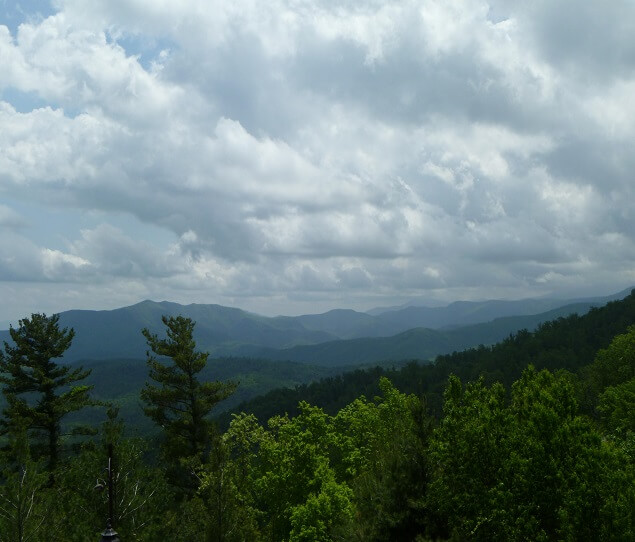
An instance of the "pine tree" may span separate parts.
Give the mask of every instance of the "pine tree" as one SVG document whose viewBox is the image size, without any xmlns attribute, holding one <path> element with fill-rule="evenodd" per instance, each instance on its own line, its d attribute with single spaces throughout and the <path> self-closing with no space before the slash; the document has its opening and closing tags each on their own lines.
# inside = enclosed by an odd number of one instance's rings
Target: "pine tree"
<svg viewBox="0 0 635 542">
<path fill-rule="evenodd" d="M 4 384 L 2 391 L 8 404 L 4 411 L 4 417 L 0 422 L 0 433 L 5 434 L 18 424 L 25 424 L 28 429 L 29 437 L 33 439 L 32 448 L 35 458 L 45 458 L 48 472 L 52 473 L 59 464 L 62 434 L 61 422 L 66 415 L 93 404 L 89 396 L 92 386 L 74 385 L 89 375 L 90 371 L 58 365 L 55 360 L 61 357 L 70 346 L 74 336 L 74 329 L 59 328 L 59 315 L 32 314 L 31 318 L 21 319 L 17 329 L 10 327 L 10 335 L 14 345 L 4 342 L 4 354 L 0 353 L 0 383 Z"/>
<path fill-rule="evenodd" d="M 170 479 L 175 485 L 183 487 L 186 491 L 191 488 L 192 480 L 188 481 L 187 471 L 182 467 L 187 463 L 204 461 L 208 455 L 212 425 L 208 415 L 215 405 L 233 393 L 236 386 L 232 383 L 216 381 L 208 382 L 199 381 L 199 374 L 206 366 L 209 354 L 195 351 L 196 346 L 193 336 L 195 322 L 182 316 L 172 317 L 163 316 L 162 320 L 167 329 L 167 339 L 159 339 L 156 334 L 151 334 L 148 329 L 141 330 L 151 350 L 146 353 L 150 379 L 158 385 L 147 383 L 141 394 L 141 398 L 147 405 L 144 409 L 145 414 L 164 430 L 163 453 L 170 469 Z M 165 365 L 159 358 L 171 358 Z"/>
</svg>

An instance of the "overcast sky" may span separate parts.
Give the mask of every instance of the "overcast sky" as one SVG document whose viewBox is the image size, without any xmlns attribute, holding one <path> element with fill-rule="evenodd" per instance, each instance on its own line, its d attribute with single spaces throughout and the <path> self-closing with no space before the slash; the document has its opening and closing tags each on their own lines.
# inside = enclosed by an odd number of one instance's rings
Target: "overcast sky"
<svg viewBox="0 0 635 542">
<path fill-rule="evenodd" d="M 73 308 L 116 308 L 146 299 L 225 304 L 269 315 L 320 312 L 336 307 L 363 309 L 419 298 L 438 303 L 462 299 L 512 298 L 614 293 L 635 283 L 635 1 L 473 1 L 145 0 L 84 0 L 26 1 L 0 0 L 0 323 L 5 325 L 33 312 L 56 312 Z"/>
</svg>

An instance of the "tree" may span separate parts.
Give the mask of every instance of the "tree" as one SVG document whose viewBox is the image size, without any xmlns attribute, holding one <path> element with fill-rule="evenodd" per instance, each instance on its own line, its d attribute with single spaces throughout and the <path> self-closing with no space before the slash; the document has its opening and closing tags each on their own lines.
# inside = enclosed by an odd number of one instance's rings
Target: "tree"
<svg viewBox="0 0 635 542">
<path fill-rule="evenodd" d="M 257 421 L 254 415 L 234 414 L 230 427 L 217 441 L 209 460 L 198 473 L 200 483 L 198 494 L 205 504 L 206 532 L 210 541 L 236 542 L 247 540 L 255 542 L 261 539 L 257 522 L 259 511 L 253 506 L 254 502 L 253 466 L 263 441 L 266 437 L 266 431 Z"/>
<path fill-rule="evenodd" d="M 454 539 L 493 540 L 505 540 L 508 533 L 502 530 L 506 524 L 500 519 L 501 501 L 505 504 L 506 492 L 500 481 L 500 474 L 504 458 L 509 454 L 507 436 L 511 428 L 511 418 L 505 407 L 505 388 L 498 383 L 487 389 L 482 379 L 464 387 L 458 377 L 451 375 L 444 396 L 444 416 L 432 439 L 430 446 L 430 460 L 434 470 L 429 490 L 430 503 L 448 522 L 448 534 L 454 531 Z"/>
<path fill-rule="evenodd" d="M 260 440 L 257 454 L 253 456 L 248 477 L 252 491 L 247 491 L 253 500 L 248 504 L 258 511 L 259 521 L 264 539 L 300 541 L 313 540 L 337 540 L 339 532 L 350 524 L 353 514 L 352 491 L 345 483 L 339 481 L 331 462 L 335 455 L 340 456 L 338 437 L 334 430 L 333 419 L 319 408 L 302 401 L 299 406 L 300 414 L 294 418 L 275 416 L 268 421 L 268 430 Z M 235 418 L 228 432 L 233 433 L 242 418 Z"/>
<path fill-rule="evenodd" d="M 50 507 L 47 501 L 48 495 L 46 487 L 47 477 L 46 473 L 42 472 L 41 465 L 31 459 L 26 434 L 26 428 L 22 425 L 12 426 L 8 436 L 8 458 L 0 458 L 0 463 L 3 467 L 0 471 L 0 542 L 23 542 L 36 539 L 39 532 L 46 530 L 46 522 Z"/>
<path fill-rule="evenodd" d="M 348 481 L 354 492 L 355 518 L 350 538 L 360 540 L 414 540 L 418 534 L 423 534 L 430 520 L 428 512 L 425 508 L 424 498 L 428 482 L 428 469 L 426 449 L 432 425 L 424 403 L 417 396 L 400 393 L 387 378 L 382 377 L 379 384 L 382 394 L 370 402 L 363 395 L 339 411 L 334 420 L 342 455 L 340 476 Z"/>
<path fill-rule="evenodd" d="M 433 437 L 430 447 L 430 458 L 435 471 L 429 494 L 430 502 L 447 517 L 449 533 L 462 540 L 631 540 L 632 516 L 628 504 L 632 498 L 632 466 L 627 465 L 621 451 L 603 439 L 588 419 L 580 415 L 571 375 L 563 372 L 554 374 L 546 370 L 537 372 L 531 365 L 513 385 L 509 405 L 503 385 L 497 384 L 488 389 L 481 380 L 463 387 L 458 378 L 452 376 L 445 394 L 444 417 Z"/>
<path fill-rule="evenodd" d="M 81 449 L 71 462 L 60 469 L 55 490 L 56 503 L 53 509 L 53 517 L 47 520 L 47 526 L 59 525 L 59 532 L 65 531 L 64 542 L 83 542 L 90 537 L 95 540 L 99 539 L 99 532 L 103 530 L 109 512 L 107 483 L 110 447 L 112 448 L 113 488 L 113 514 L 111 518 L 113 528 L 117 531 L 123 540 L 155 540 L 165 536 L 162 525 L 171 504 L 169 487 L 161 469 L 148 465 L 144 460 L 147 450 L 147 443 L 141 439 L 124 437 L 124 423 L 118 416 L 118 408 L 111 405 L 107 411 L 107 420 L 101 425 L 100 438 L 83 443 Z M 69 523 L 74 527 L 71 531 L 63 526 Z"/>
<path fill-rule="evenodd" d="M 607 429 L 612 432 L 620 432 L 625 433 L 629 431 L 635 433 L 635 377 L 630 380 L 619 385 L 607 387 L 599 398 L 598 410 L 600 411 L 603 421 Z"/>
<path fill-rule="evenodd" d="M 58 365 L 55 360 L 62 357 L 71 344 L 75 330 L 59 327 L 59 315 L 32 314 L 31 318 L 20 319 L 18 329 L 10 328 L 10 335 L 14 345 L 4 342 L 4 354 L 0 353 L 0 381 L 4 386 L 2 391 L 7 401 L 7 406 L 4 411 L 5 418 L 0 421 L 0 431 L 5 434 L 18 425 L 25 424 L 34 440 L 32 447 L 36 459 L 46 458 L 49 473 L 53 472 L 59 463 L 62 433 L 60 424 L 66 415 L 93 404 L 89 396 L 92 386 L 74 385 L 89 375 L 90 371 Z"/>
<path fill-rule="evenodd" d="M 598 351 L 592 364 L 584 369 L 584 388 L 585 400 L 591 408 L 597 407 L 598 398 L 606 388 L 622 385 L 635 378 L 635 324 L 627 328 L 626 333 L 615 336 L 608 347 Z"/>
<path fill-rule="evenodd" d="M 141 393 L 141 398 L 147 405 L 144 409 L 145 414 L 164 430 L 163 454 L 169 464 L 171 482 L 191 493 L 194 487 L 194 478 L 187 479 L 185 464 L 204 461 L 209 451 L 212 422 L 209 418 L 210 412 L 215 405 L 232 394 L 236 387 L 234 383 L 216 381 L 208 382 L 199 382 L 199 374 L 207 364 L 209 353 L 197 352 L 193 334 L 195 323 L 190 318 L 162 316 L 162 320 L 167 329 L 167 339 L 161 339 L 147 329 L 141 330 L 150 349 L 147 354 L 150 379 L 158 385 L 147 383 Z M 165 364 L 159 358 L 168 358 L 172 361 Z"/>
</svg>

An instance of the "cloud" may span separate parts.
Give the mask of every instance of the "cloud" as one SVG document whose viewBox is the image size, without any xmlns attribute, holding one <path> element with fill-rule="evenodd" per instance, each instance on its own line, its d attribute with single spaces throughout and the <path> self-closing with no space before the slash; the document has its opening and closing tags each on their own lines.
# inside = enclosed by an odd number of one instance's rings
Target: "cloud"
<svg viewBox="0 0 635 542">
<path fill-rule="evenodd" d="M 36 225 L 23 224 L 8 205 L 0 206 L 0 228 L 11 233 L 3 239 L 2 277 L 16 282 L 63 281 L 87 288 L 98 283 L 104 292 L 124 283 L 131 298 L 164 292 L 179 300 L 241 301 L 261 308 L 270 298 L 279 308 L 305 298 L 307 306 L 345 303 L 392 304 L 375 299 L 423 295 L 451 299 L 462 296 L 531 295 L 559 289 L 612 288 L 631 281 L 635 157 L 631 151 L 635 118 L 631 3 L 626 2 L 578 4 L 414 1 L 366 2 L 217 2 L 97 1 L 58 0 L 50 17 L 26 18 L 16 31 L 0 25 L 0 126 L 0 194 L 22 202 L 101 217 L 65 233 L 63 246 L 52 246 Z M 148 224 L 166 235 L 138 239 L 134 224 Z M 30 110 L 15 100 L 20 94 L 32 97 Z M 122 226 L 120 216 L 135 217 Z"/>
<path fill-rule="evenodd" d="M 0 230 L 6 229 L 9 230 L 15 230 L 24 228 L 26 226 L 26 222 L 21 215 L 8 206 L 0 204 Z"/>
<path fill-rule="evenodd" d="M 172 250 L 162 252 L 149 243 L 135 240 L 127 236 L 119 229 L 107 224 L 101 224 L 94 229 L 81 231 L 81 238 L 72 243 L 71 248 L 73 258 L 85 262 L 89 261 L 96 267 L 100 274 L 109 275 L 116 277 L 149 278 L 170 276 L 180 271 L 182 267 L 179 263 L 179 254 Z"/>
<path fill-rule="evenodd" d="M 24 282 L 28 283 L 37 282 L 63 282 L 76 280 L 81 278 L 90 266 L 89 262 L 75 255 L 56 250 L 40 247 L 21 235 L 5 232 L 0 241 L 0 281 L 13 282 Z"/>
<path fill-rule="evenodd" d="M 42 249 L 40 252 L 43 273 L 45 277 L 51 280 L 60 280 L 63 276 L 67 281 L 67 277 L 72 276 L 76 271 L 90 267 L 90 262 L 78 256 L 64 253 L 58 250 Z"/>
<path fill-rule="evenodd" d="M 518 7 L 520 14 L 526 22 L 528 42 L 553 65 L 568 76 L 597 85 L 611 84 L 612 79 L 632 74 L 632 69 L 635 65 L 635 46 L 630 38 L 635 30 L 634 18 L 635 8 L 631 2 L 619 0 L 606 5 L 597 1 L 582 4 L 569 0 L 555 4 L 544 0 Z"/>
</svg>

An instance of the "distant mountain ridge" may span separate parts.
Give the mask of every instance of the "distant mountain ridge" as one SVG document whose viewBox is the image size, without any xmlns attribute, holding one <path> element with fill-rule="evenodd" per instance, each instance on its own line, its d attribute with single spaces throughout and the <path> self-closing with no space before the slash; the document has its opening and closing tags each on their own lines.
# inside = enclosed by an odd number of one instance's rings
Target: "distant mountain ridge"
<svg viewBox="0 0 635 542">
<path fill-rule="evenodd" d="M 584 315 L 592 308 L 600 305 L 593 303 L 576 303 L 535 315 L 503 317 L 487 322 L 453 328 L 436 330 L 419 327 L 386 337 L 381 336 L 339 340 L 310 345 L 299 345 L 284 349 L 264 348 L 246 345 L 236 350 L 241 356 L 275 360 L 276 359 L 332 367 L 343 365 L 366 364 L 388 361 L 419 360 L 431 360 L 441 354 L 446 354 L 481 345 L 490 345 L 500 341 L 522 329 L 533 331 L 542 323 L 573 314 Z"/>
<path fill-rule="evenodd" d="M 332 366 L 347 358 L 346 364 L 372 362 L 384 359 L 429 358 L 438 354 L 479 344 L 490 344 L 523 327 L 533 329 L 540 322 L 575 312 L 581 313 L 612 300 L 624 298 L 630 289 L 611 296 L 587 299 L 573 305 L 565 301 L 536 299 L 513 301 L 455 302 L 445 307 L 408 307 L 375 315 L 342 308 L 323 313 L 297 316 L 266 317 L 234 308 L 210 304 L 181 305 L 177 303 L 146 301 L 127 307 L 105 311 L 73 310 L 60 313 L 60 325 L 75 329 L 75 340 L 63 359 L 70 362 L 89 359 L 143 358 L 147 347 L 140 330 L 145 327 L 159 334 L 163 334 L 162 315 L 175 316 L 180 314 L 196 320 L 195 337 L 198 348 L 210 352 L 214 357 L 235 355 L 308 362 Z M 8 340 L 8 331 L 0 331 L 0 340 Z M 540 310 L 550 306 L 548 313 Z"/>
<path fill-rule="evenodd" d="M 381 376 L 387 376 L 401 392 L 425 397 L 428 410 L 438 417 L 442 414 L 443 396 L 449 374 L 454 374 L 466 382 L 482 377 L 487 385 L 500 381 L 508 388 L 530 363 L 539 370 L 544 368 L 554 371 L 563 368 L 584 378 L 584 367 L 591 363 L 599 349 L 607 347 L 616 335 L 624 333 L 635 321 L 635 289 L 631 294 L 622 299 L 604 305 L 581 316 L 571 316 L 548 321 L 533 332 L 518 332 L 491 346 L 473 348 L 437 357 L 433 363 L 412 362 L 358 370 L 293 388 L 277 389 L 237 406 L 232 412 L 254 413 L 262 423 L 273 416 L 287 413 L 291 416 L 297 415 L 299 401 L 306 401 L 332 415 L 361 395 L 371 398 L 381 393 L 378 384 Z M 221 427 L 227 427 L 231 419 L 231 411 L 219 416 Z M 588 394 L 580 389 L 583 409 L 590 407 Z M 481 331 L 474 326 L 475 333 Z"/>
<path fill-rule="evenodd" d="M 355 311 L 339 310 L 319 315 L 269 318 L 218 305 L 181 305 L 174 303 L 145 301 L 135 305 L 111 311 L 68 311 L 60 314 L 61 325 L 75 328 L 76 334 L 72 348 L 63 358 L 63 362 L 78 363 L 93 371 L 85 383 L 94 385 L 95 398 L 113 400 L 121 409 L 122 416 L 136 427 L 151 428 L 141 411 L 139 392 L 147 378 L 147 367 L 144 361 L 146 346 L 140 330 L 145 326 L 163 335 L 161 316 L 183 314 L 196 320 L 195 337 L 198 349 L 212 352 L 213 356 L 204 372 L 203 378 L 218 379 L 237 379 L 240 383 L 237 393 L 219 407 L 220 411 L 280 386 L 293 387 L 359 367 L 381 365 L 387 367 L 403 365 L 404 360 L 431 360 L 440 354 L 450 354 L 473 346 L 493 344 L 522 329 L 532 330 L 542 323 L 575 313 L 582 316 L 592 307 L 605 304 L 598 301 L 567 305 L 535 315 L 504 317 L 467 326 L 440 329 L 418 328 L 409 329 L 387 337 L 380 336 L 349 339 L 334 339 L 334 333 L 351 334 L 356 326 L 372 324 L 373 318 Z M 96 411 L 87 415 L 95 424 L 103 420 L 103 414 Z M 0 339 L 8 339 L 8 331 L 0 332 Z"/>
<path fill-rule="evenodd" d="M 368 311 L 369 315 L 375 316 L 385 321 L 398 321 L 406 315 L 413 317 L 421 327 L 428 327 L 436 329 L 450 326 L 454 327 L 479 323 L 507 316 L 522 316 L 543 313 L 567 305 L 582 303 L 593 303 L 604 304 L 610 301 L 622 299 L 628 295 L 631 289 L 629 288 L 612 295 L 566 299 L 532 298 L 517 300 L 456 301 L 447 305 L 438 307 L 429 307 L 417 304 L 407 304 L 397 307 L 376 308 Z"/>
</svg>

